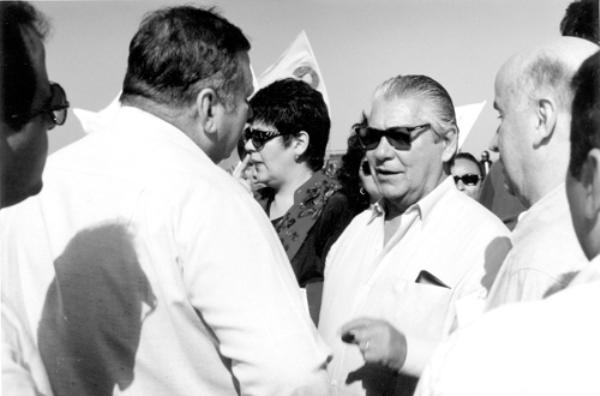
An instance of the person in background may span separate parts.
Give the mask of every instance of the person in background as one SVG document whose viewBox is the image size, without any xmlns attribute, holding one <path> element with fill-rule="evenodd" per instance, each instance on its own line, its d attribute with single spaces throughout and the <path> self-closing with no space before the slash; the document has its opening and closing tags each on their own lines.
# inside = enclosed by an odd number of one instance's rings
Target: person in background
<svg viewBox="0 0 600 396">
<path fill-rule="evenodd" d="M 336 176 L 340 183 L 345 194 L 348 198 L 352 210 L 355 215 L 366 209 L 370 206 L 378 202 L 381 197 L 372 175 L 371 169 L 365 155 L 365 151 L 359 141 L 356 129 L 362 125 L 366 125 L 366 116 L 363 115 L 362 121 L 354 125 L 347 142 L 347 150 L 341 159 L 341 164 Z"/>
<path fill-rule="evenodd" d="M 452 179 L 444 172 L 444 166 L 456 153 L 458 131 L 453 103 L 447 91 L 435 80 L 423 75 L 395 76 L 383 83 L 375 90 L 366 124 L 355 128 L 382 195 L 382 211 L 366 210 L 356 216 L 330 251 L 325 268 L 325 284 L 319 326 L 319 331 L 334 352 L 328 368 L 333 393 L 354 395 L 411 394 L 424 365 L 437 345 L 453 328 L 469 321 L 469 315 L 462 307 L 480 305 L 484 300 L 497 270 L 510 247 L 507 229 L 496 217 L 476 202 L 457 190 Z"/>
<path fill-rule="evenodd" d="M 600 394 L 600 382 L 597 377 L 600 363 L 600 317 L 597 313 L 600 297 L 600 166 L 600 56 L 598 52 L 585 61 L 571 82 L 575 93 L 572 107 L 570 164 L 566 177 L 566 188 L 573 227 L 585 256 L 591 262 L 580 271 L 567 288 L 543 300 L 503 306 L 487 313 L 473 325 L 456 332 L 438 349 L 426 368 L 416 391 L 416 396 L 528 396 L 533 395 L 556 396 L 572 395 L 591 396 Z"/>
<path fill-rule="evenodd" d="M 36 334 L 40 351 L 55 396 L 128 394 L 133 395 L 257 395 L 326 394 L 327 349 L 319 338 L 309 316 L 286 255 L 260 207 L 236 180 L 215 164 L 233 152 L 249 113 L 248 97 L 253 91 L 248 52 L 251 46 L 241 30 L 210 9 L 191 6 L 161 8 L 145 16 L 131 42 L 119 108 L 112 119 L 96 133 L 90 134 L 53 154 L 48 161 L 42 193 L 5 212 L 0 219 L 0 261 L 7 266 L 22 266 L 22 292 L 28 324 Z"/>
<path fill-rule="evenodd" d="M 45 164 L 48 146 L 47 131 L 65 122 L 69 105 L 64 91 L 59 85 L 48 80 L 43 41 L 49 28 L 46 18 L 27 2 L 0 2 L 0 199 L 0 209 L 19 203 L 42 189 L 42 171 Z M 2 352 L 2 394 L 10 396 L 52 395 L 51 388 L 35 340 L 35 334 L 27 322 L 21 296 L 18 292 L 20 280 L 17 262 L 11 267 L 2 262 Z"/>
<path fill-rule="evenodd" d="M 321 94 L 305 82 L 289 78 L 274 82 L 258 91 L 249 102 L 254 115 L 244 133 L 245 147 L 249 157 L 249 164 L 256 169 L 256 182 L 268 186 L 256 192 L 257 197 L 276 230 L 290 260 L 299 286 L 306 289 L 309 308 L 313 321 L 317 323 L 321 299 L 325 258 L 329 249 L 350 221 L 353 215 L 348 204 L 348 199 L 340 190 L 339 183 L 322 171 L 330 129 L 330 121 L 326 105 Z"/>
<path fill-rule="evenodd" d="M 481 186 L 484 176 L 484 175 L 481 163 L 471 154 L 467 152 L 459 152 L 449 164 L 450 173 L 458 189 L 477 201 L 479 200 Z"/>
<path fill-rule="evenodd" d="M 522 215 L 511 236 L 513 247 L 503 264 L 489 296 L 487 307 L 491 309 L 503 304 L 542 298 L 564 287 L 570 279 L 571 274 L 577 271 L 586 263 L 574 233 L 570 218 L 563 180 L 557 176 L 566 174 L 569 158 L 569 131 L 571 115 L 571 103 L 573 94 L 570 84 L 571 78 L 584 60 L 599 48 L 595 44 L 579 38 L 562 37 L 557 40 L 514 55 L 502 66 L 496 77 L 494 107 L 499 113 L 500 124 L 491 149 L 499 152 L 500 160 L 504 166 L 508 188 L 528 209 Z"/>
</svg>

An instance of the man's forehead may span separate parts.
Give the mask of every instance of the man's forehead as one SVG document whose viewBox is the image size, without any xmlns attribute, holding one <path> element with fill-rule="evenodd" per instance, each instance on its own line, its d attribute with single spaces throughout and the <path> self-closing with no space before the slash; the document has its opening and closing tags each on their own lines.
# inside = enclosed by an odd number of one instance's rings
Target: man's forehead
<svg viewBox="0 0 600 396">
<path fill-rule="evenodd" d="M 392 98 L 380 97 L 373 100 L 368 120 L 370 125 L 387 128 L 393 126 L 411 126 L 416 122 L 423 122 L 426 118 L 426 110 L 428 107 L 424 101 L 409 97 Z"/>
</svg>

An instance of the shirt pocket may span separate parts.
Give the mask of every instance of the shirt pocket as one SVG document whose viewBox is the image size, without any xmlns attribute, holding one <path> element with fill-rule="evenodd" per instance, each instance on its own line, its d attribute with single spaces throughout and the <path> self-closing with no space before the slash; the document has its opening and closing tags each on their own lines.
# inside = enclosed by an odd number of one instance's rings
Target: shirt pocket
<svg viewBox="0 0 600 396">
<path fill-rule="evenodd" d="M 422 338 L 435 339 L 439 339 L 444 336 L 453 294 L 453 290 L 449 288 L 428 284 L 417 283 L 403 279 L 398 279 L 393 286 L 393 290 L 397 304 L 397 308 L 393 314 L 397 327 L 407 334 L 411 334 L 416 335 Z"/>
</svg>

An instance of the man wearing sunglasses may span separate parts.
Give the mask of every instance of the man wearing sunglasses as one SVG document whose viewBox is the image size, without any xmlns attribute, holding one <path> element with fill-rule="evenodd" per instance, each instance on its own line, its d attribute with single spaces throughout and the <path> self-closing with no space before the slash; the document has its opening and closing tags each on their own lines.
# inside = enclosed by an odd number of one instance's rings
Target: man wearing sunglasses
<svg viewBox="0 0 600 396">
<path fill-rule="evenodd" d="M 565 37 L 514 55 L 500 69 L 496 77 L 494 107 L 498 111 L 500 122 L 491 149 L 498 151 L 505 170 L 507 187 L 528 209 L 522 214 L 512 234 L 513 248 L 504 263 L 489 296 L 488 309 L 515 302 L 540 299 L 564 287 L 571 273 L 586 265 L 586 261 L 577 242 L 569 213 L 563 177 L 567 170 L 569 154 L 569 126 L 573 93 L 569 83 L 580 64 L 598 48 L 594 43 L 579 38 Z"/>
<path fill-rule="evenodd" d="M 469 320 L 468 312 L 481 306 L 498 268 L 510 246 L 507 229 L 493 214 L 455 188 L 454 181 L 444 171 L 445 164 L 455 156 L 458 130 L 452 101 L 446 90 L 433 79 L 418 74 L 390 78 L 376 89 L 365 125 L 359 125 L 355 131 L 363 147 L 381 196 L 384 213 L 368 210 L 356 216 L 332 248 L 326 262 L 324 293 L 319 325 L 320 332 L 335 352 L 328 368 L 332 386 L 341 394 L 363 395 L 368 394 L 411 394 L 422 369 L 437 344 L 455 327 Z"/>
<path fill-rule="evenodd" d="M 43 41 L 48 28 L 46 20 L 34 7 L 24 2 L 0 2 L 0 202 L 0 208 L 14 205 L 39 192 L 42 187 L 42 171 L 45 165 L 48 144 L 47 130 L 65 122 L 68 105 L 65 94 L 60 85 L 48 82 Z M 18 271 L 8 269 L 18 267 L 20 262 L 11 262 L 16 267 L 9 267 L 8 263 L 2 262 L 2 390 L 5 395 L 17 396 L 51 395 L 50 385 L 35 342 L 35 334 L 27 323 L 23 299 L 18 288 L 21 280 Z"/>
</svg>

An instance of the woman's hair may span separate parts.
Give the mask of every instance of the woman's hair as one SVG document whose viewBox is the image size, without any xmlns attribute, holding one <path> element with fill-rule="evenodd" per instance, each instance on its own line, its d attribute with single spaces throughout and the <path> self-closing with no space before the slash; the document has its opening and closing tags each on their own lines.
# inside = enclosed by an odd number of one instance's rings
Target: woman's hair
<svg viewBox="0 0 600 396">
<path fill-rule="evenodd" d="M 348 139 L 348 147 L 346 152 L 341 159 L 341 165 L 337 173 L 337 178 L 341 185 L 344 192 L 352 206 L 353 213 L 358 213 L 369 206 L 369 196 L 365 193 L 361 194 L 361 181 L 359 175 L 359 170 L 365 155 L 365 151 L 360 144 L 357 136 L 354 132 L 355 127 L 359 125 L 367 125 L 366 117 L 363 113 L 361 121 L 352 127 L 352 131 Z"/>
<path fill-rule="evenodd" d="M 309 144 L 307 149 L 299 159 L 301 161 L 306 161 L 308 165 L 315 172 L 323 167 L 326 148 L 330 131 L 330 118 L 322 94 L 303 81 L 288 78 L 279 80 L 259 90 L 250 101 L 253 116 L 250 122 L 258 121 L 275 127 L 283 136 L 285 146 L 289 145 L 293 136 L 303 131 L 309 135 Z"/>
</svg>

